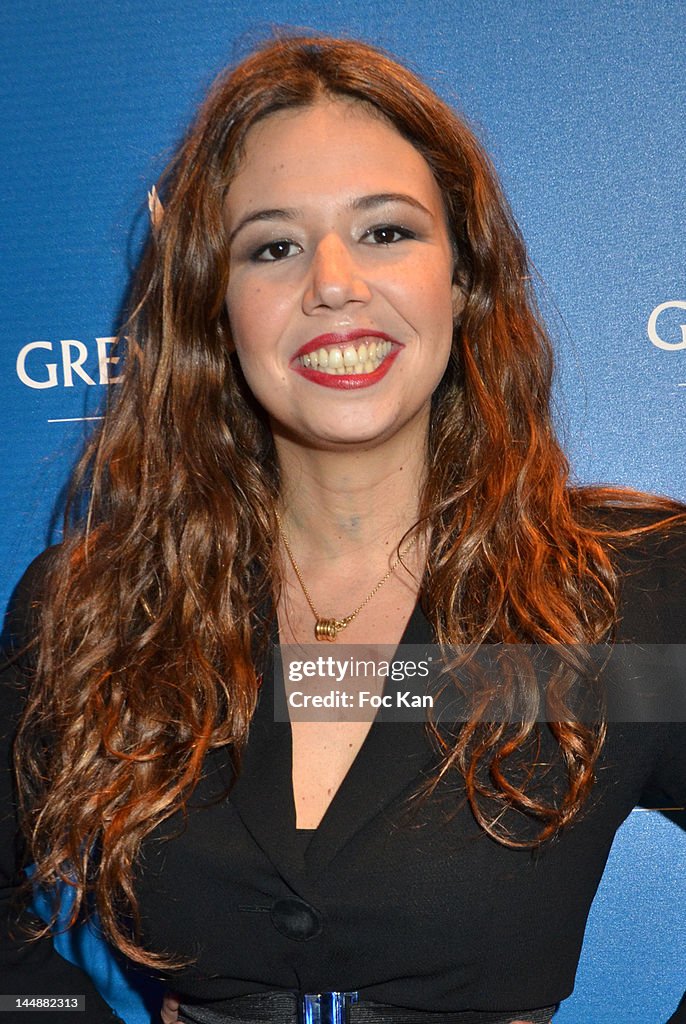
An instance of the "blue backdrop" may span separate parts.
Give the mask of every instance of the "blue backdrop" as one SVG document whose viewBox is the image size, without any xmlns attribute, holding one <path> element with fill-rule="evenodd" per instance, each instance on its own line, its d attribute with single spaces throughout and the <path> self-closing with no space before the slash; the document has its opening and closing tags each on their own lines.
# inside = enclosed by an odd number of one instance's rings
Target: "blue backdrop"
<svg viewBox="0 0 686 1024">
<path fill-rule="evenodd" d="M 117 372 L 109 340 L 117 332 L 117 312 L 146 224 L 145 196 L 217 69 L 242 55 L 276 23 L 360 37 L 391 50 L 466 114 L 495 159 L 541 277 L 540 296 L 559 350 L 558 420 L 578 479 L 624 483 L 685 498 L 686 319 L 685 232 L 686 9 L 681 0 L 530 0 L 398 0 L 361 4 L 355 0 L 263 0 L 259 3 L 179 0 L 71 0 L 66 4 L 24 0 L 4 13 L 5 62 L 0 119 L 6 168 L 0 202 L 6 227 L 0 251 L 4 303 L 0 349 L 2 476 L 0 599 L 3 606 L 27 561 L 58 534 L 56 511 L 69 468 Z M 664 1021 L 683 990 L 686 854 L 676 826 L 654 812 L 635 812 L 621 831 L 591 919 L 576 992 L 554 1019 L 562 1024 Z"/>
</svg>

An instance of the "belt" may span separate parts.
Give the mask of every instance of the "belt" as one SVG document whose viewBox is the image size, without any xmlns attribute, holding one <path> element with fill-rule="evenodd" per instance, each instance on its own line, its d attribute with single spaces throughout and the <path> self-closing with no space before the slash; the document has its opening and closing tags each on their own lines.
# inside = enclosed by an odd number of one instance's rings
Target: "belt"
<svg viewBox="0 0 686 1024">
<path fill-rule="evenodd" d="M 502 1024 L 510 1024 L 514 1021 L 523 1020 L 531 1024 L 550 1024 L 557 1006 L 508 1012 L 496 1011 L 425 1011 L 360 1000 L 357 992 L 296 993 L 279 991 L 245 995 L 210 1004 L 181 1003 L 178 1011 L 179 1021 L 185 1024 L 385 1024 Z"/>
</svg>

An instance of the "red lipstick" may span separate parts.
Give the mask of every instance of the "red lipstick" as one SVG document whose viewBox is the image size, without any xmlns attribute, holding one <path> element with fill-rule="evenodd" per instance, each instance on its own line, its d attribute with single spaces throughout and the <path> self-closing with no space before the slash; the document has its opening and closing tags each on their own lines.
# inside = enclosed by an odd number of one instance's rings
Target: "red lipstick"
<svg viewBox="0 0 686 1024">
<path fill-rule="evenodd" d="M 329 333 L 318 336 L 300 347 L 290 361 L 291 368 L 310 382 L 326 387 L 343 390 L 356 390 L 372 386 L 384 377 L 403 347 L 397 340 L 383 332 L 371 329 L 360 328 L 344 333 Z M 323 348 L 329 349 L 335 346 L 341 349 L 365 338 L 376 339 L 390 343 L 391 349 L 377 368 L 369 373 L 350 373 L 336 374 L 326 373 L 313 367 L 305 367 L 298 361 L 301 357 Z"/>
</svg>

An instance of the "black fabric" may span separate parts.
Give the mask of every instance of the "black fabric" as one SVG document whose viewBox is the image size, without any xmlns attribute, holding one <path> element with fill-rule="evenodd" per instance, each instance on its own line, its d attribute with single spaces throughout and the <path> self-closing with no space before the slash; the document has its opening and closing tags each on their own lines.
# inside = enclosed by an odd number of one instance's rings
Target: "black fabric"
<svg viewBox="0 0 686 1024">
<path fill-rule="evenodd" d="M 433 1012 L 511 1013 L 511 1008 L 552 1006 L 571 994 L 586 918 L 616 830 L 636 804 L 673 807 L 686 805 L 686 729 L 682 724 L 610 725 L 592 796 L 583 815 L 554 842 L 534 852 L 507 848 L 484 835 L 464 803 L 459 776 L 445 779 L 430 802 L 412 806 L 408 799 L 435 768 L 435 757 L 421 724 L 375 722 L 322 822 L 304 850 L 296 834 L 292 789 L 290 726 L 273 721 L 273 680 L 267 671 L 240 777 L 226 799 L 232 777 L 228 751 L 216 750 L 207 758 L 204 776 L 193 797 L 186 822 L 176 815 L 145 842 L 136 877 L 146 945 L 189 958 L 189 966 L 169 974 L 168 985 L 185 999 L 207 1004 L 258 992 L 358 990 L 363 1000 Z M 619 641 L 686 644 L 686 555 L 683 535 L 666 539 L 647 538 L 618 560 L 623 578 Z M 58 957 L 47 939 L 20 956 L 17 945 L 4 941 L 0 965 L 12 965 L 12 989 L 31 991 L 36 974 L 49 979 L 53 993 L 92 992 L 82 975 Z M 15 827 L 5 818 L 0 856 L 3 883 L 10 891 L 15 873 Z M 16 686 L 3 687 L 2 720 L 9 738 L 23 698 Z M 402 637 L 405 643 L 431 643 L 431 629 L 417 606 Z M 544 730 L 541 760 L 555 759 L 555 742 Z M 88 1021 L 112 1020 L 93 996 Z M 512 815 L 511 827 L 527 831 L 528 823 Z M 4 807 L 10 803 L 9 775 L 5 774 Z M 678 1010 L 671 1024 L 686 1022 L 686 1013 Z"/>
<path fill-rule="evenodd" d="M 312 838 L 316 831 L 316 829 L 305 829 L 295 828 L 295 841 L 297 842 L 300 853 L 304 857 Z"/>
<path fill-rule="evenodd" d="M 116 1024 L 120 1020 L 99 994 L 91 981 L 80 969 L 63 959 L 55 950 L 51 938 L 27 942 L 26 924 L 43 924 L 25 912 L 20 913 L 19 899 L 23 878 L 20 866 L 24 860 L 23 845 L 19 839 L 14 808 L 16 794 L 12 779 L 11 758 L 11 741 L 24 699 L 25 674 L 22 667 L 33 659 L 30 650 L 19 663 L 16 658 L 33 632 L 33 604 L 40 592 L 40 585 L 51 556 L 49 550 L 32 563 L 17 587 L 5 620 L 3 634 L 3 659 L 16 659 L 3 664 L 0 691 L 0 993 L 16 995 L 85 995 L 85 1013 L 53 1010 L 39 1012 L 23 1011 L 5 1011 L 1 1013 L 2 1024 L 46 1024 L 72 1024 L 79 1019 L 91 1024 Z"/>
<path fill-rule="evenodd" d="M 179 1017 L 183 1024 L 267 1024 L 302 1024 L 298 1011 L 299 996 L 294 993 L 266 993 L 260 996 L 244 996 L 220 1004 L 208 1005 L 182 1004 L 179 1009 Z M 510 1024 L 514 1021 L 526 1019 L 527 1024 L 550 1024 L 556 1006 L 505 1014 L 485 1014 L 477 1012 L 433 1013 L 366 1001 L 350 1003 L 345 1024 Z"/>
</svg>

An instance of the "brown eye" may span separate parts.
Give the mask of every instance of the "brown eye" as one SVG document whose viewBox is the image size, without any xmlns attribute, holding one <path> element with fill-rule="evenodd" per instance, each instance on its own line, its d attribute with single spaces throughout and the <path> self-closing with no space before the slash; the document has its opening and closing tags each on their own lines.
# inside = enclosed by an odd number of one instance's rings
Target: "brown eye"
<svg viewBox="0 0 686 1024">
<path fill-rule="evenodd" d="M 369 229 L 363 237 L 363 240 L 374 244 L 387 246 L 396 243 L 405 239 L 415 238 L 417 236 L 411 231 L 403 227 L 396 225 L 382 225 Z"/>
<path fill-rule="evenodd" d="M 284 239 L 270 242 L 259 247 L 254 253 L 252 257 L 253 261 L 268 262 L 273 262 L 280 261 L 293 255 L 300 251 L 300 247 L 288 240 Z"/>
</svg>

